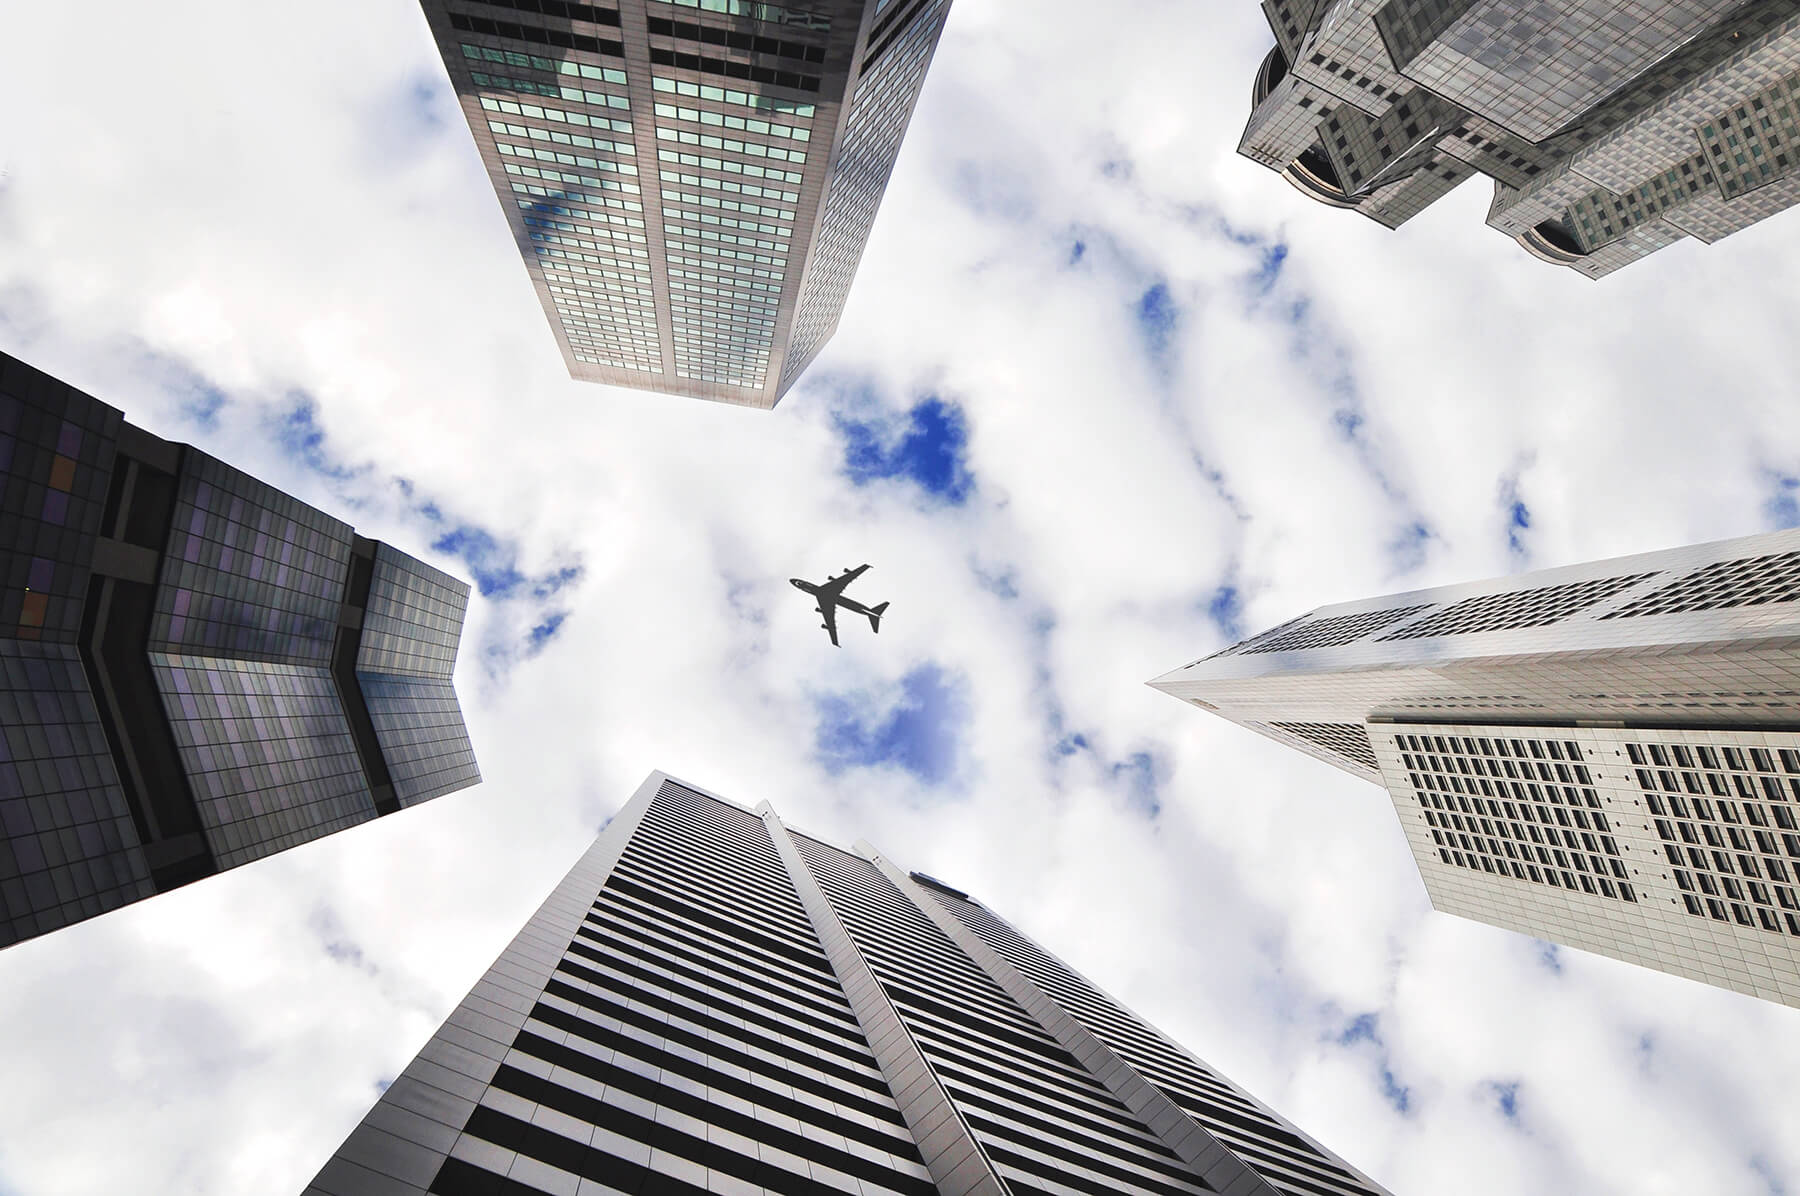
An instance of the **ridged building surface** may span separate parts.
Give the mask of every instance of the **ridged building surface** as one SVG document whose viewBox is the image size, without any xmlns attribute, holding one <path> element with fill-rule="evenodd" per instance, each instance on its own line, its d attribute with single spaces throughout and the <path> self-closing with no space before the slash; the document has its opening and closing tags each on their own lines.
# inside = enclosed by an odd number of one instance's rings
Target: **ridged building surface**
<svg viewBox="0 0 1800 1196">
<path fill-rule="evenodd" d="M 1212 1071 L 965 893 L 896 865 L 865 843 L 848 852 L 786 827 L 766 803 L 752 812 L 657 773 L 651 776 L 305 1191 L 308 1196 L 620 1196 L 632 1194 L 962 1194 L 1372 1196 L 1382 1190 Z"/>
<path fill-rule="evenodd" d="M 481 779 L 450 679 L 469 589 L 462 583 L 191 447 L 161 439 L 125 421 L 119 411 L 6 355 L 0 355 L 0 769 L 0 947 L 470 785 Z"/>
<path fill-rule="evenodd" d="M 1476 173 L 1494 180 L 1488 223 L 1540 258 L 1596 279 L 1686 237 L 1710 243 L 1785 209 L 1800 199 L 1795 139 L 1800 136 L 1800 12 L 1790 0 L 1265 0 L 1262 6 L 1277 40 L 1258 73 L 1240 153 L 1277 171 L 1314 198 L 1396 228 Z"/>
<path fill-rule="evenodd" d="M 1435 907 L 1535 936 L 1800 1007 L 1800 532 L 1787 531 L 1325 607 L 1155 679 L 1154 687 L 1388 789 Z"/>
<path fill-rule="evenodd" d="M 421 0 L 432 31 L 561 352 L 576 378 L 766 409 L 777 404 L 834 332 L 951 3 L 943 0 L 606 0 Z"/>
</svg>

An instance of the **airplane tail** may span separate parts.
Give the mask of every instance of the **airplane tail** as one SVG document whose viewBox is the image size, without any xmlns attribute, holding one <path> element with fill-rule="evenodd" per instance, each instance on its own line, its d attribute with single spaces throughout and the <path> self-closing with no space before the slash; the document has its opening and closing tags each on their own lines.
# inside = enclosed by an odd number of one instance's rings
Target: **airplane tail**
<svg viewBox="0 0 1800 1196">
<path fill-rule="evenodd" d="M 878 633 L 879 629 L 881 616 L 888 606 L 889 602 L 884 602 L 872 608 L 867 612 L 871 622 L 873 632 Z"/>
</svg>

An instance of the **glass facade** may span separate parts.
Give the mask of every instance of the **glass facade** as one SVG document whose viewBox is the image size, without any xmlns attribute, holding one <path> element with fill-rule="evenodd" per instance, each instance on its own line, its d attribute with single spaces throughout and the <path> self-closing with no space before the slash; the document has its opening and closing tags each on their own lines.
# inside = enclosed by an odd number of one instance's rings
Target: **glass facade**
<svg viewBox="0 0 1800 1196">
<path fill-rule="evenodd" d="M 376 817 L 375 797 L 356 753 L 348 718 L 329 665 L 349 571 L 354 532 L 345 524 L 191 448 L 183 454 L 171 526 L 155 598 L 149 645 L 152 671 L 212 854 L 220 867 L 234 866 Z"/>
<path fill-rule="evenodd" d="M 1788 531 L 1324 608 L 1155 680 L 1155 687 L 1387 789 L 1437 909 L 1800 1007 L 1800 685 L 1800 532 Z"/>
<path fill-rule="evenodd" d="M 1495 180 L 1489 222 L 1540 258 L 1597 278 L 1687 236 L 1710 243 L 1800 201 L 1800 178 L 1794 178 L 1795 101 L 1800 91 L 1800 19 L 1789 0 L 1669 0 L 1623 5 L 1601 0 L 1397 0 L 1329 5 L 1286 0 L 1263 5 L 1278 42 L 1258 77 L 1240 152 L 1280 172 L 1313 197 L 1396 227 L 1476 172 Z"/>
<path fill-rule="evenodd" d="M 470 591 L 465 584 L 382 543 L 377 546 L 355 671 L 398 801 L 404 807 L 479 783 L 480 774 L 452 683 L 452 673 Z"/>
<path fill-rule="evenodd" d="M 118 412 L 10 357 L 0 354 L 0 801 L 0 946 L 57 928 L 150 894 L 150 875 L 78 647 L 95 546 L 100 532 L 122 419 Z"/>
<path fill-rule="evenodd" d="M 542 1196 L 573 1192 L 954 1194 L 1268 1193 L 1272 1196 L 1376 1196 L 1380 1189 L 1155 1031 L 965 894 L 896 867 L 864 844 L 848 852 L 788 829 L 766 804 L 753 812 L 654 773 L 305 1191 L 308 1196 L 403 1194 Z"/>
<path fill-rule="evenodd" d="M 345 524 L 191 447 L 166 442 L 124 422 L 118 411 L 9 357 L 0 354 L 0 730 L 0 947 L 480 781 L 451 678 L 469 587 L 385 545 L 359 540 Z"/>
<path fill-rule="evenodd" d="M 153 892 L 149 871 L 76 649 L 72 646 L 0 639 L 0 946 L 29 938 L 144 897 Z"/>
<path fill-rule="evenodd" d="M 460 0 L 423 0 L 427 17 L 570 371 L 576 378 L 752 406 L 773 407 L 832 333 L 948 10 L 950 0 L 814 0 L 808 7 L 736 0 L 621 0 L 615 5 L 524 6 Z"/>
</svg>

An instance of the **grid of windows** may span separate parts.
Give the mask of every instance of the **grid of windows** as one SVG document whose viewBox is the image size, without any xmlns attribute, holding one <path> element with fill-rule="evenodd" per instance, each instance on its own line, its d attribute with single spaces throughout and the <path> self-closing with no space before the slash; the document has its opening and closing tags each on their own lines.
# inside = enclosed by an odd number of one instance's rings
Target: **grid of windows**
<svg viewBox="0 0 1800 1196">
<path fill-rule="evenodd" d="M 1694 571 L 1614 611 L 1600 616 L 1605 620 L 1789 602 L 1800 598 L 1800 552 L 1787 552 L 1714 563 Z"/>
<path fill-rule="evenodd" d="M 75 646 L 0 638 L 0 947 L 37 935 L 150 895 L 154 891 L 136 830 Z"/>
<path fill-rule="evenodd" d="M 1717 176 L 1719 191 L 1728 201 L 1788 176 L 1793 165 L 1796 140 L 1800 135 L 1800 75 L 1796 73 L 1758 94 L 1748 97 L 1731 111 L 1719 115 L 1696 130 L 1707 162 Z"/>
<path fill-rule="evenodd" d="M 751 0 L 658 0 L 671 6 L 745 17 L 773 25 L 783 25 L 823 32 L 829 32 L 832 22 L 829 14 Z"/>
<path fill-rule="evenodd" d="M 1288 177 L 1323 203 L 1354 208 L 1395 228 L 1475 169 L 1494 178 L 1497 193 L 1487 221 L 1540 257 L 1596 279 L 1688 235 L 1710 242 L 1792 205 L 1800 188 L 1775 185 L 1794 178 L 1796 36 L 1800 21 L 1785 0 L 1659 0 L 1647 6 L 1588 0 L 1528 4 L 1515 0 L 1388 0 L 1367 20 L 1344 20 L 1332 5 L 1264 3 L 1283 70 L 1262 69 L 1240 152 Z M 1359 134 L 1394 118 L 1397 107 L 1425 90 L 1449 110 L 1446 123 L 1417 122 L 1424 142 L 1405 155 L 1397 138 L 1384 147 Z M 1431 159 L 1403 179 L 1383 185 L 1382 178 L 1410 171 L 1420 157 Z M 1329 154 L 1332 171 L 1302 165 Z M 1317 124 L 1321 114 L 1336 119 L 1336 129 Z"/>
<path fill-rule="evenodd" d="M 1318 748 L 1341 757 L 1371 771 L 1378 771 L 1379 767 L 1365 728 L 1359 724 L 1287 722 L 1271 722 L 1270 726 L 1277 731 L 1300 738 Z"/>
<path fill-rule="evenodd" d="M 149 661 L 208 842 L 220 868 L 233 867 L 376 817 L 374 800 L 354 745 L 341 699 L 328 667 L 153 652 Z"/>
<path fill-rule="evenodd" d="M 349 565 L 353 533 L 350 526 L 192 448 L 185 454 L 151 627 L 152 650 L 180 653 L 229 655 L 264 660 L 321 662 L 329 659 Z"/>
<path fill-rule="evenodd" d="M 1800 938 L 1800 751 L 1644 741 L 1625 746 L 1686 910 L 1690 915 Z"/>
<path fill-rule="evenodd" d="M 1654 572 L 1476 596 L 1458 602 L 1424 619 L 1396 629 L 1379 638 L 1386 641 L 1462 634 L 1550 625 L 1654 576 Z"/>
<path fill-rule="evenodd" d="M 666 782 L 559 961 L 462 1131 L 469 1143 L 441 1165 L 428 1190 L 441 1196 L 571 1191 L 584 1179 L 600 1190 L 694 1193 L 742 1191 L 928 1196 L 935 1192 L 855 1018 L 761 820 Z M 502 1186 L 495 1172 L 510 1176 L 516 1186 Z"/>
<path fill-rule="evenodd" d="M 542 46 L 579 50 L 622 57 L 624 47 L 617 41 L 546 27 L 532 22 L 498 21 L 451 11 L 448 16 L 451 26 L 458 31 L 496 36 Z"/>
<path fill-rule="evenodd" d="M 1167 1145 L 1203 1126 L 1219 1146 L 1208 1175 L 1232 1174 L 1231 1192 L 1262 1177 L 1284 1196 L 1379 1196 L 1379 1191 L 964 896 L 915 874 L 912 882 L 862 844 L 851 854 L 790 830 L 764 805 L 755 815 L 655 774 L 613 822 L 308 1189 L 307 1196 L 368 1196 L 384 1181 L 363 1164 L 378 1156 L 439 1196 L 605 1192 L 923 1196 L 942 1190 L 1060 1194 L 1213 1192 Z M 1136 1091 L 1155 1085 L 1177 1104 L 1161 1138 L 1112 1093 L 1133 1090 L 1075 1045 L 1040 1002 L 1046 996 L 1137 1071 Z M 1021 993 L 990 949 L 1042 988 Z"/>
<path fill-rule="evenodd" d="M 95 543 L 100 527 L 121 417 L 119 412 L 10 357 L 0 357 L 0 637 L 72 644 L 78 633 Z"/>
<path fill-rule="evenodd" d="M 479 783 L 480 773 L 451 679 L 469 594 L 469 586 L 384 544 L 378 544 L 356 662 L 356 677 L 398 800 L 405 807 Z"/>
<path fill-rule="evenodd" d="M 1578 743 L 1550 739 L 1404 733 L 1397 738 L 1401 760 L 1442 862 L 1465 868 L 1633 903 L 1637 901 L 1621 851 Z"/>
<path fill-rule="evenodd" d="M 926 894 L 1024 975 L 1234 1153 L 1285 1196 L 1379 1196 L 1377 1191 L 1276 1117 L 1017 930 L 974 901 L 933 884 L 920 885 Z"/>
<path fill-rule="evenodd" d="M 643 0 L 639 16 L 601 17 L 607 25 L 642 31 L 656 121 L 648 128 L 631 119 L 631 85 L 622 50 L 607 38 L 540 28 L 526 16 L 540 0 L 511 0 L 519 20 L 499 21 L 451 10 L 448 0 L 424 0 L 456 88 L 494 116 L 471 122 L 498 190 L 544 201 L 523 207 L 518 240 L 576 377 L 627 383 L 736 402 L 773 406 L 832 332 L 950 0 L 879 4 L 861 64 L 847 61 L 871 0 L 833 0 L 813 8 L 742 0 Z M 820 108 L 834 125 L 839 101 L 851 107 L 850 149 L 813 145 Z M 781 343 L 788 291 L 810 322 L 800 348 Z M 646 226 L 641 173 L 654 153 L 658 176 Z M 807 170 L 832 182 L 823 197 L 806 188 Z M 815 228 L 830 240 L 823 257 L 808 250 Z M 861 81 L 855 97 L 839 97 L 849 79 Z M 815 222 L 818 205 L 836 208 Z"/>
<path fill-rule="evenodd" d="M 746 233 L 768 233 L 785 248 L 791 236 L 799 192 L 747 179 L 799 183 L 800 172 L 670 148 L 659 153 L 672 343 L 677 377 L 760 390 L 765 387 L 786 276 L 786 257 L 757 251 L 760 246 L 736 247 Z M 774 104 L 758 94 L 658 77 L 656 87 L 673 99 L 656 103 L 657 137 L 662 144 L 804 165 L 806 153 L 793 145 L 810 141 L 810 127 L 798 122 L 801 107 L 810 113 L 813 106 L 792 104 L 784 119 L 768 119 Z M 742 115 L 705 106 L 701 103 L 766 111 L 766 115 Z M 685 93 L 696 97 L 693 106 L 672 101 Z M 738 131 L 744 136 L 732 137 L 708 129 Z M 672 168 L 680 163 L 699 168 L 690 172 Z M 701 234 L 714 225 L 713 239 Z"/>
<path fill-rule="evenodd" d="M 1031 1192 L 1052 1184 L 1060 1192 L 1110 1196 L 1121 1191 L 1166 1195 L 1206 1191 L 1205 1185 L 985 973 L 959 951 L 878 869 L 866 860 L 795 833 L 794 841 L 843 925 L 1002 1179 Z"/>
<path fill-rule="evenodd" d="M 833 157 L 833 178 L 798 299 L 780 383 L 783 388 L 793 384 L 835 329 L 898 153 L 948 9 L 948 0 L 929 0 L 916 9 L 897 40 L 888 45 L 874 65 L 866 62 Z"/>
<path fill-rule="evenodd" d="M 621 23 L 617 10 L 592 5 L 574 0 L 480 0 L 484 4 L 527 12 L 561 17 L 617 27 Z"/>
<path fill-rule="evenodd" d="M 1278 628 L 1254 638 L 1236 649 L 1237 653 L 1246 654 L 1304 650 L 1349 644 L 1375 631 L 1392 625 L 1429 609 L 1429 604 L 1424 604 L 1309 620 L 1285 632 Z"/>
<path fill-rule="evenodd" d="M 549 188 L 508 181 L 513 192 L 540 198 L 517 200 L 523 213 L 521 245 L 542 279 L 551 310 L 575 359 L 579 362 L 650 373 L 662 373 L 662 349 L 640 188 L 626 71 L 617 67 L 568 59 L 549 59 L 505 47 L 462 43 L 459 50 L 467 60 L 579 78 L 583 85 L 555 84 L 470 72 L 477 87 L 522 92 L 562 101 L 554 106 L 483 93 L 477 100 L 485 110 L 516 119 L 489 119 L 486 127 L 505 173 L 550 182 Z"/>
<path fill-rule="evenodd" d="M 359 670 L 449 677 L 453 668 L 470 592 L 470 586 L 383 543 L 378 543 L 357 662 Z"/>
</svg>

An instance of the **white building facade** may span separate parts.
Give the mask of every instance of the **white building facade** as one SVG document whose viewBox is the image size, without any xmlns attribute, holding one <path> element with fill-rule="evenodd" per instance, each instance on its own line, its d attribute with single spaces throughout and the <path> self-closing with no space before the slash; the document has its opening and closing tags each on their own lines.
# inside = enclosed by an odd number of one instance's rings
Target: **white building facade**
<svg viewBox="0 0 1800 1196">
<path fill-rule="evenodd" d="M 1150 682 L 1154 687 L 1387 788 L 1435 908 L 1800 1008 L 1800 531 L 1786 531 L 1322 608 Z"/>
</svg>

